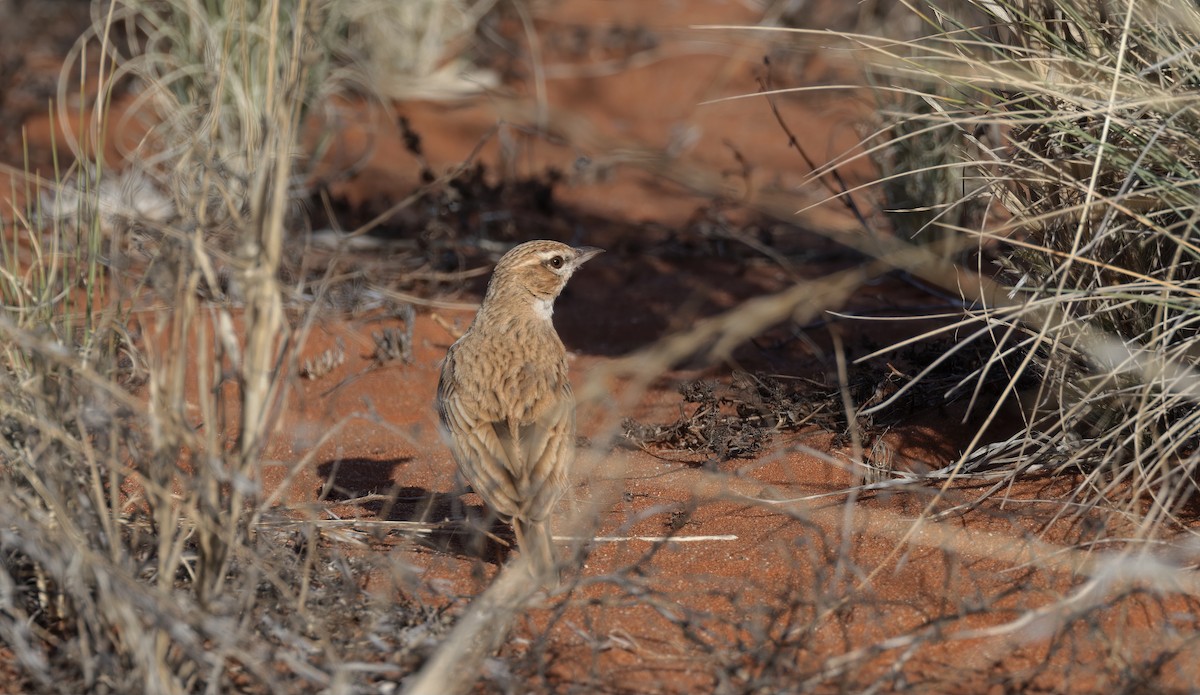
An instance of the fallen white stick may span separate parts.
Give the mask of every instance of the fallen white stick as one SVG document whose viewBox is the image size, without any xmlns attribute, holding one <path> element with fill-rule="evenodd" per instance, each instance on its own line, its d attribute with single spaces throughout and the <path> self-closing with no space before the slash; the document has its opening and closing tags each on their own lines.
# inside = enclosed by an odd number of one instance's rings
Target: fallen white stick
<svg viewBox="0 0 1200 695">
<path fill-rule="evenodd" d="M 327 528 L 381 527 L 403 528 L 414 534 L 426 535 L 444 526 L 437 523 L 404 521 L 398 520 L 332 519 L 322 520 L 276 520 L 260 522 L 261 526 L 289 526 L 310 525 Z M 681 542 L 737 541 L 739 537 L 733 534 L 715 535 L 671 536 L 598 536 L 594 537 L 553 535 L 553 541 L 594 542 L 609 543 L 635 541 L 655 543 L 666 542 Z"/>
<path fill-rule="evenodd" d="M 730 534 L 722 535 L 680 536 L 606 536 L 588 537 L 554 536 L 555 541 L 605 542 L 624 542 L 637 540 L 654 543 L 663 542 L 696 542 L 719 541 L 731 541 L 738 540 L 738 536 Z"/>
</svg>

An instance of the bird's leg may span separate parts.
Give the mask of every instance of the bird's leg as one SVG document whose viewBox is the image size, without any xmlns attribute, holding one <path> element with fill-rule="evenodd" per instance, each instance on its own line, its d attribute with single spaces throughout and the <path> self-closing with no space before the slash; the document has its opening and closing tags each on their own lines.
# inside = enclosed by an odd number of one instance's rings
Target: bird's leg
<svg viewBox="0 0 1200 695">
<path fill-rule="evenodd" d="M 472 490 L 469 484 L 464 478 L 459 470 L 455 470 L 455 482 L 453 491 L 452 514 L 454 519 L 466 537 L 463 547 L 469 555 L 482 558 L 484 549 L 484 541 L 487 531 L 483 521 L 463 501 L 463 496 Z"/>
</svg>

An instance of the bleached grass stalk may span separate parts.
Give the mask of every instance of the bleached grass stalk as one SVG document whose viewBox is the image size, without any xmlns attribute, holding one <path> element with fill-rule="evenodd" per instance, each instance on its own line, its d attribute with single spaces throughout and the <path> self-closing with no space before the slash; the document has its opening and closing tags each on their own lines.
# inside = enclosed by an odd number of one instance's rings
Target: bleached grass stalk
<svg viewBox="0 0 1200 695">
<path fill-rule="evenodd" d="M 412 0 L 403 4 L 381 0 L 345 0 L 333 6 L 333 21 L 346 27 L 349 46 L 364 55 L 370 85 L 388 99 L 456 99 L 496 86 L 496 77 L 489 72 L 472 66 L 464 56 L 478 25 L 496 4 L 496 0 Z"/>
<path fill-rule="evenodd" d="M 484 660 L 492 655 L 508 636 L 514 622 L 540 588 L 540 582 L 528 557 L 523 556 L 505 565 L 484 591 L 474 598 L 431 658 L 403 689 L 404 695 L 459 695 L 473 690 Z"/>
</svg>

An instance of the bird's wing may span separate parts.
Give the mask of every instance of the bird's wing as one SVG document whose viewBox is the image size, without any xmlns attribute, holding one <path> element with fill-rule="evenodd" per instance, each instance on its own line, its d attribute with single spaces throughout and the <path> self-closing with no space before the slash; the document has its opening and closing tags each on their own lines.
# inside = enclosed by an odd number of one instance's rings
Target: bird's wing
<svg viewBox="0 0 1200 695">
<path fill-rule="evenodd" d="M 447 355 L 438 386 L 439 417 L 447 433 L 453 456 L 470 484 L 491 508 L 503 516 L 510 517 L 519 515 L 521 510 L 519 489 L 512 473 L 516 469 L 511 462 L 511 446 L 507 452 L 490 417 L 479 417 L 483 410 L 467 389 L 461 389 L 455 374 L 454 348 Z"/>
<path fill-rule="evenodd" d="M 547 406 L 532 422 L 523 424 L 519 432 L 519 455 L 522 466 L 517 471 L 516 479 L 517 487 L 523 491 L 523 517 L 537 521 L 545 518 L 566 489 L 569 470 L 575 454 L 575 405 L 569 381 L 564 378 Z"/>
</svg>

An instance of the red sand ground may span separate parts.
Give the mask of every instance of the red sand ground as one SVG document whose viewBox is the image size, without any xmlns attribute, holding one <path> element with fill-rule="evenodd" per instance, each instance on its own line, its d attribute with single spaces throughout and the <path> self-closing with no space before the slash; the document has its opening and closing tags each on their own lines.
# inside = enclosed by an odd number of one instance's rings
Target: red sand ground
<svg viewBox="0 0 1200 695">
<path fill-rule="evenodd" d="M 851 476 L 827 459 L 845 461 L 845 449 L 817 430 L 778 438 L 761 458 L 722 463 L 717 471 L 693 465 L 697 457 L 659 455 L 602 445 L 623 417 L 666 423 L 679 413 L 678 380 L 702 376 L 726 380 L 733 365 L 775 373 L 812 374 L 828 362 L 795 340 L 780 351 L 743 346 L 728 364 L 670 372 L 631 404 L 624 401 L 626 383 L 609 379 L 596 397 L 581 399 L 579 420 L 594 474 L 580 480 L 564 506 L 578 509 L 597 499 L 596 533 L 606 536 L 664 535 L 675 521 L 680 535 L 735 537 L 661 546 L 638 539 L 592 545 L 570 591 L 529 612 L 501 653 L 522 663 L 522 692 L 737 692 L 799 689 L 845 663 L 849 671 L 829 680 L 853 693 L 881 681 L 882 689 L 927 692 L 1106 692 L 1142 673 L 1155 689 L 1191 690 L 1198 681 L 1195 605 L 1181 599 L 1146 594 L 1112 597 L 1107 607 L 1013 625 L 1022 614 L 1061 599 L 1087 577 L 1051 567 L 1051 549 L 1091 538 L 1097 519 L 1050 521 L 1073 479 L 1031 481 L 977 511 L 907 533 L 933 492 L 865 496 L 847 507 L 844 496 L 814 497 L 846 486 Z M 538 23 L 552 69 L 546 95 L 549 108 L 587 121 L 596 140 L 555 145 L 508 125 L 480 154 L 492 166 L 534 176 L 552 165 L 570 176 L 556 191 L 557 217 L 543 229 L 519 229 L 521 237 L 551 237 L 610 248 L 575 277 L 554 318 L 569 349 L 577 392 L 623 355 L 750 297 L 785 289 L 793 279 L 767 261 L 660 253 L 657 248 L 694 225 L 713 201 L 637 167 L 606 164 L 599 142 L 654 149 L 686 140 L 677 167 L 718 174 L 731 199 L 790 194 L 797 209 L 826 192 L 802 183 L 808 170 L 759 98 L 699 106 L 700 101 L 756 91 L 762 51 L 684 29 L 690 24 L 753 22 L 757 13 L 738 3 L 563 0 L 548 7 Z M 263 477 L 268 490 L 286 484 L 285 516 L 438 521 L 450 514 L 454 464 L 436 432 L 433 402 L 440 359 L 472 311 L 422 308 L 416 321 L 413 363 L 374 364 L 371 333 L 400 322 L 329 317 L 318 322 L 300 357 L 316 358 L 342 340 L 347 360 L 319 380 L 297 379 L 270 445 Z M 456 104 L 406 103 L 395 106 L 419 135 L 434 172 L 464 160 L 511 109 L 511 101 L 483 96 Z M 369 544 L 391 564 L 415 567 L 426 600 L 460 609 L 497 569 L 456 544 L 409 542 L 393 533 Z M 333 188 L 353 205 L 402 198 L 417 178 L 417 165 L 391 129 L 368 138 L 367 113 L 347 105 L 342 133 L 347 153 L 371 141 L 375 153 L 358 178 Z M 817 162 L 852 148 L 865 105 L 845 96 L 806 96 L 781 99 L 782 114 Z M 656 59 L 596 77 L 557 77 L 587 65 L 589 56 L 564 56 L 547 37 L 615 26 L 643 27 L 661 38 Z M 932 405 L 927 415 L 893 430 L 885 439 L 902 464 L 940 466 L 953 459 L 965 441 L 954 417 Z M 855 262 L 825 239 L 853 226 L 838 209 L 798 215 L 795 228 L 779 230 L 790 248 L 808 247 L 812 262 L 793 268 L 801 278 L 815 278 Z M 891 277 L 861 288 L 842 310 L 859 311 L 939 301 Z M 887 341 L 899 329 L 840 322 L 848 342 Z M 821 62 L 810 60 L 799 74 L 807 80 L 834 79 Z M 478 301 L 483 277 L 456 300 L 468 306 Z M 372 493 L 395 501 L 348 505 L 345 499 Z M 44 145 L 45 119 L 29 118 L 29 132 Z M 809 330 L 818 346 L 830 347 L 825 325 Z M 939 509 L 978 493 L 954 489 Z M 505 137 L 518 142 L 518 156 L 501 156 Z M 1108 535 L 1124 531 L 1106 518 Z"/>
</svg>

